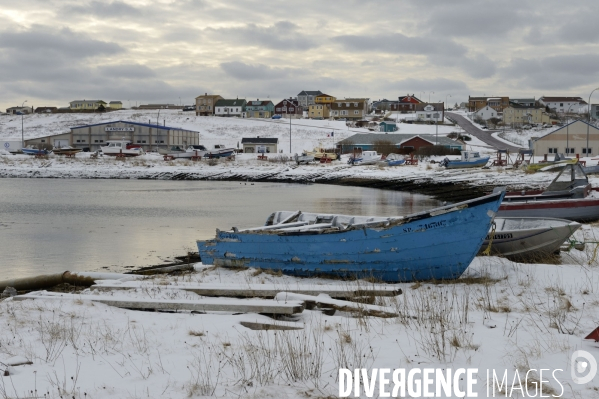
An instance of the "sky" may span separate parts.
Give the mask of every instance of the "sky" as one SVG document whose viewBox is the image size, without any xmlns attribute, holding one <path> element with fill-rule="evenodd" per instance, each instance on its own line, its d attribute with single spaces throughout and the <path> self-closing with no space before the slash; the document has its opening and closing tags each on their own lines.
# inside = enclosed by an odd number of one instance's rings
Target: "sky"
<svg viewBox="0 0 599 399">
<path fill-rule="evenodd" d="M 339 0 L 290 2 L 181 0 L 157 1 L 131 0 L 0 0 L 0 110 L 24 103 L 31 106 L 68 106 L 69 101 L 86 99 L 123 102 L 124 107 L 150 103 L 193 104 L 196 96 L 206 93 L 218 94 L 226 98 L 269 99 L 276 103 L 284 98 L 294 97 L 303 90 L 318 90 L 338 98 L 355 97 L 395 99 L 412 93 L 424 101 L 454 103 L 468 100 L 468 96 L 490 96 L 531 97 L 569 95 L 586 99 L 599 84 L 599 0 L 582 0 L 567 2 L 554 0 L 532 1 L 441 0 L 415 1 L 373 0 L 369 1 Z"/>
</svg>

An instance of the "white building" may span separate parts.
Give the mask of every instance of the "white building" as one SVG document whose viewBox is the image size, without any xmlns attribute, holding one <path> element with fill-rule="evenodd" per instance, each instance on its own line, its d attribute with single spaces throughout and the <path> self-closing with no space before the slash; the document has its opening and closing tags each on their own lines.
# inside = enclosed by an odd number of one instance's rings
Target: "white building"
<svg viewBox="0 0 599 399">
<path fill-rule="evenodd" d="M 479 109 L 478 111 L 474 112 L 473 117 L 474 120 L 479 119 L 486 121 L 492 118 L 499 118 L 499 114 L 497 110 L 494 109 L 489 106 L 485 106 L 485 107 Z"/>
<path fill-rule="evenodd" d="M 544 96 L 539 99 L 539 103 L 558 113 L 584 113 L 588 111 L 587 102 L 580 97 L 550 97 Z"/>
<path fill-rule="evenodd" d="M 423 103 L 419 104 L 416 104 L 415 107 L 416 120 L 420 121 L 424 121 L 437 122 L 443 123 L 444 119 L 444 103 Z"/>
</svg>

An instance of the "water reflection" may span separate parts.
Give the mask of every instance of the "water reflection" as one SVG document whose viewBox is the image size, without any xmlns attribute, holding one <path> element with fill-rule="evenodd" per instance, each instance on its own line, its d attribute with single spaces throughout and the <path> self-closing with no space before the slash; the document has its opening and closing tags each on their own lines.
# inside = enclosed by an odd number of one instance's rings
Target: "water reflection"
<svg viewBox="0 0 599 399">
<path fill-rule="evenodd" d="M 269 214 L 277 210 L 300 210 L 311 212 L 390 216 L 415 212 L 437 206 L 439 202 L 422 195 L 355 187 L 261 183 L 181 181 L 43 179 L 0 179 L 0 243 L 2 250 L 0 261 L 0 279 L 4 279 L 73 270 L 100 270 L 123 271 L 129 266 L 142 266 L 159 263 L 189 250 L 196 250 L 195 240 L 213 237 L 216 228 L 247 227 L 262 225 Z"/>
</svg>

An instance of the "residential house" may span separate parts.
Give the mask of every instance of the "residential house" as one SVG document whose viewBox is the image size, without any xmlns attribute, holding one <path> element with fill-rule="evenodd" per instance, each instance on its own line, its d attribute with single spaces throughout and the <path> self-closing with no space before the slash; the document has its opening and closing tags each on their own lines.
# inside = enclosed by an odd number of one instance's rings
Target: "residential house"
<svg viewBox="0 0 599 399">
<path fill-rule="evenodd" d="M 115 110 L 122 109 L 123 107 L 123 105 L 121 101 L 110 101 L 108 105 L 108 106 L 111 110 Z"/>
<path fill-rule="evenodd" d="M 532 138 L 528 146 L 534 151 L 535 155 L 564 153 L 565 154 L 578 154 L 583 157 L 596 156 L 599 152 L 599 129 L 583 120 L 576 120 L 539 138 Z"/>
<path fill-rule="evenodd" d="M 258 136 L 254 138 L 242 138 L 242 141 L 241 141 L 244 153 L 278 153 L 278 138 L 262 138 Z"/>
<path fill-rule="evenodd" d="M 210 116 L 214 115 L 215 111 L 214 107 L 218 100 L 225 99 L 219 95 L 208 95 L 206 92 L 205 95 L 202 95 L 195 98 L 196 102 L 196 116 Z"/>
<path fill-rule="evenodd" d="M 317 104 L 324 104 L 329 105 L 336 100 L 336 98 L 327 94 L 321 94 L 316 96 L 315 95 L 314 103 Z"/>
<path fill-rule="evenodd" d="M 416 104 L 420 104 L 424 103 L 413 95 L 407 95 L 399 98 L 396 111 L 404 113 L 411 113 L 415 112 L 416 108 Z"/>
<path fill-rule="evenodd" d="M 35 113 L 50 113 L 55 112 L 57 111 L 57 107 L 51 107 L 45 106 L 43 107 L 38 107 L 35 109 Z"/>
<path fill-rule="evenodd" d="M 284 116 L 288 118 L 291 116 L 295 118 L 301 117 L 303 114 L 303 108 L 299 105 L 299 101 L 290 97 L 289 99 L 285 99 L 278 103 L 274 106 L 274 110 L 275 114 Z"/>
<path fill-rule="evenodd" d="M 215 103 L 214 107 L 216 116 L 229 117 L 233 116 L 236 117 L 246 117 L 246 105 L 247 103 L 245 99 L 220 99 Z"/>
<path fill-rule="evenodd" d="M 551 124 L 552 122 L 550 115 L 545 110 L 545 108 L 519 106 L 513 105 L 512 106 L 505 108 L 503 112 L 503 123 L 507 126 L 517 127 L 526 124 Z"/>
<path fill-rule="evenodd" d="M 366 99 L 347 99 L 343 100 L 337 100 L 331 104 L 330 112 L 330 116 L 335 119 L 362 120 L 368 113 L 368 105 Z"/>
<path fill-rule="evenodd" d="M 499 112 L 502 112 L 504 108 L 509 107 L 509 97 L 505 96 L 481 97 L 473 97 L 469 96 L 468 111 L 473 112 L 485 107 L 488 106 L 494 109 Z"/>
<path fill-rule="evenodd" d="M 271 118 L 274 114 L 274 104 L 269 100 L 261 100 L 257 99 L 256 101 L 248 101 L 246 104 L 246 116 L 249 118 Z"/>
<path fill-rule="evenodd" d="M 421 103 L 415 105 L 416 120 L 422 122 L 429 122 L 444 123 L 444 103 Z"/>
<path fill-rule="evenodd" d="M 307 109 L 309 105 L 315 104 L 315 100 L 316 96 L 323 94 L 322 92 L 318 90 L 319 91 L 303 91 L 298 94 L 297 97 L 300 106 L 301 106 L 305 109 Z"/>
<path fill-rule="evenodd" d="M 475 112 L 473 113 L 472 118 L 474 120 L 479 120 L 486 121 L 492 118 L 499 118 L 499 112 L 493 108 L 489 106 L 485 106 L 485 107 L 479 109 Z"/>
<path fill-rule="evenodd" d="M 22 114 L 29 114 L 33 113 L 33 107 L 19 106 L 15 106 L 17 107 L 11 107 L 6 109 L 6 113 L 11 114 L 21 115 Z"/>
<path fill-rule="evenodd" d="M 76 100 L 70 102 L 70 109 L 73 110 L 77 111 L 88 110 L 96 110 L 101 106 L 106 107 L 107 103 L 101 100 Z"/>
<path fill-rule="evenodd" d="M 461 150 L 464 145 L 462 142 L 451 139 L 443 135 L 425 134 L 416 134 L 368 133 L 358 133 L 336 143 L 337 149 L 342 153 L 350 153 L 354 151 L 354 148 L 359 148 L 363 151 L 370 150 L 377 150 L 378 146 L 387 146 L 390 144 L 396 147 L 398 151 L 406 153 L 418 150 L 420 147 L 439 145 L 451 149 L 456 149 Z"/>
<path fill-rule="evenodd" d="M 389 112 L 387 111 L 397 110 L 397 105 L 398 101 L 384 99 L 376 101 L 373 101 L 372 106 L 373 110 L 378 113 L 383 112 Z"/>
<path fill-rule="evenodd" d="M 553 111 L 559 113 L 584 113 L 588 111 L 587 102 L 580 97 L 551 97 L 543 96 L 539 98 L 539 103 L 547 107 Z"/>
<path fill-rule="evenodd" d="M 308 106 L 308 117 L 312 119 L 326 119 L 330 117 L 330 105 L 324 104 L 314 104 Z"/>
<path fill-rule="evenodd" d="M 528 108 L 532 108 L 536 106 L 536 102 L 535 98 L 522 98 L 518 99 L 514 98 L 515 99 L 509 99 L 510 106 L 516 106 Z"/>
</svg>

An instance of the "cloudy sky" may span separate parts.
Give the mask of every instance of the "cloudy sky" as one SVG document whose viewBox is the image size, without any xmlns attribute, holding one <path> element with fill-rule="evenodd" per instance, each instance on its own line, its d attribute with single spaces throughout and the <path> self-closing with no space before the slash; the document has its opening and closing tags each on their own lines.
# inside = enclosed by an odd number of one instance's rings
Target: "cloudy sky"
<svg viewBox="0 0 599 399">
<path fill-rule="evenodd" d="M 531 1 L 441 0 L 415 1 L 383 0 L 305 0 L 298 2 L 239 0 L 230 1 L 186 0 L 151 1 L 137 0 L 0 0 L 0 109 L 21 104 L 25 99 L 32 106 L 67 106 L 69 101 L 83 99 L 122 100 L 125 106 L 153 102 L 192 104 L 195 97 L 206 92 L 219 94 L 226 98 L 270 99 L 276 102 L 285 97 L 296 96 L 301 90 L 319 90 L 337 97 L 395 98 L 410 93 L 427 100 L 453 103 L 467 100 L 468 95 L 507 95 L 511 97 L 539 97 L 543 95 L 571 95 L 586 98 L 599 83 L 599 0 L 559 1 L 555 0 Z"/>
</svg>

